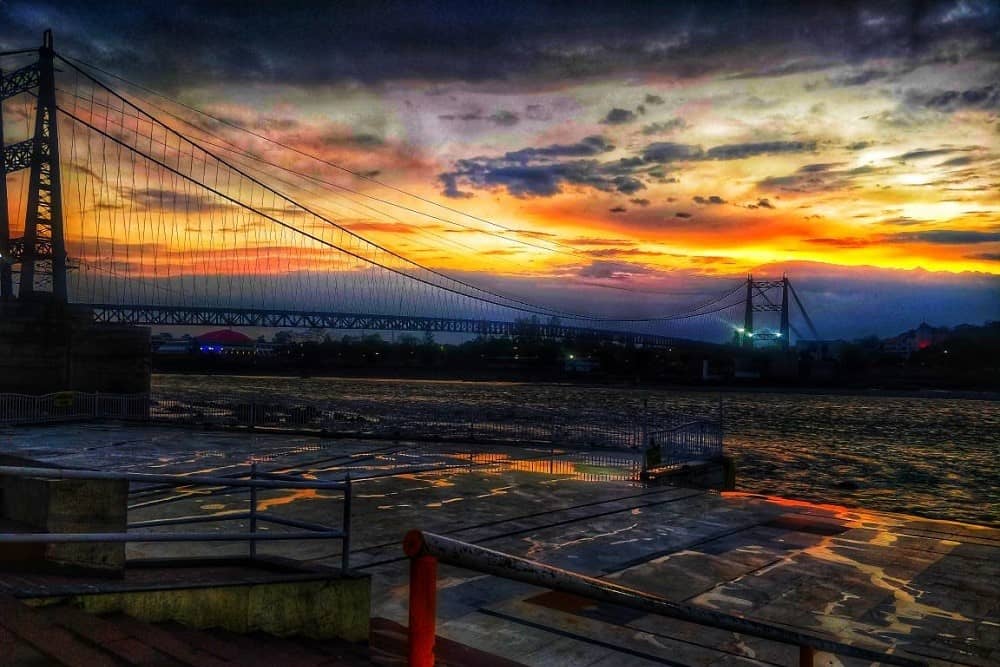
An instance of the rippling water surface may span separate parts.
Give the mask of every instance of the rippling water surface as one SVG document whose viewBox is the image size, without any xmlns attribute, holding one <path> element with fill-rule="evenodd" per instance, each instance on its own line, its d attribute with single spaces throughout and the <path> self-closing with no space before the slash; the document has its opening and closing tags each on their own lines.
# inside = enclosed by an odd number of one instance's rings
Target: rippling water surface
<svg viewBox="0 0 1000 667">
<path fill-rule="evenodd" d="M 255 398 L 330 400 L 348 409 L 383 414 L 402 405 L 434 413 L 448 410 L 457 405 L 520 405 L 550 409 L 570 418 L 575 410 L 642 411 L 679 411 L 697 414 L 717 414 L 720 404 L 725 415 L 726 449 L 737 457 L 737 481 L 741 490 L 979 523 L 1000 523 L 1000 402 L 951 398 L 827 395 L 751 392 L 700 392 L 542 384 L 353 379 L 191 376 L 154 376 L 154 391 Z"/>
</svg>

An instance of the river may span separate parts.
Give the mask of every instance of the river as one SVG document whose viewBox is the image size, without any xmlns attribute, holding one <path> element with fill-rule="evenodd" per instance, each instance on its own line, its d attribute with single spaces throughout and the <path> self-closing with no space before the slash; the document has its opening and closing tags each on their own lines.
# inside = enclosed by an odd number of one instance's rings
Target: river
<svg viewBox="0 0 1000 667">
<path fill-rule="evenodd" d="M 356 379 L 158 375 L 153 378 L 154 393 L 253 398 L 328 400 L 350 410 L 380 414 L 402 405 L 433 414 L 464 406 L 522 405 L 543 408 L 570 417 L 577 410 L 680 412 L 695 414 L 724 414 L 726 450 L 737 458 L 737 485 L 743 491 L 976 523 L 1000 524 L 1000 401 L 945 397 L 748 392 L 721 392 L 526 383 Z"/>
</svg>

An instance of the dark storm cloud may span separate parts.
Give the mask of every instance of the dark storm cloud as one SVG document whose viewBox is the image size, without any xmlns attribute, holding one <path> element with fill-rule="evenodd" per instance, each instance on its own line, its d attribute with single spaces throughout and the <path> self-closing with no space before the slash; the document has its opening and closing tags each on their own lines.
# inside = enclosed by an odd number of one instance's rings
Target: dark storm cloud
<svg viewBox="0 0 1000 667">
<path fill-rule="evenodd" d="M 520 120 L 519 114 L 506 110 L 500 110 L 490 116 L 489 119 L 495 124 L 499 126 L 512 126 L 517 124 Z"/>
<path fill-rule="evenodd" d="M 657 142 L 648 145 L 642 152 L 642 158 L 648 162 L 661 163 L 666 163 L 684 160 L 691 160 L 700 158 L 703 154 L 702 148 L 700 146 L 670 142 Z"/>
<path fill-rule="evenodd" d="M 646 164 L 642 158 L 638 157 L 631 157 L 629 158 L 622 158 L 615 162 L 608 162 L 603 164 L 602 168 L 605 172 L 610 174 L 627 175 L 631 174 Z"/>
<path fill-rule="evenodd" d="M 967 166 L 977 160 L 970 156 L 959 156 L 961 157 L 952 158 L 941 163 L 939 166 L 953 167 L 962 166 Z"/>
<path fill-rule="evenodd" d="M 839 166 L 844 163 L 814 163 L 812 164 L 804 165 L 798 169 L 798 172 L 803 173 L 808 173 L 825 172 L 830 170 L 835 167 Z"/>
<path fill-rule="evenodd" d="M 496 157 L 479 157 L 457 160 L 453 171 L 440 175 L 439 179 L 444 185 L 443 194 L 452 198 L 466 195 L 459 187 L 460 182 L 476 189 L 504 188 L 517 197 L 550 196 L 563 192 L 561 184 L 579 185 L 603 191 L 633 194 L 647 187 L 640 177 L 665 179 L 665 175 L 658 166 L 676 162 L 707 160 L 737 160 L 765 154 L 803 152 L 815 150 L 816 142 L 784 141 L 720 145 L 705 151 L 700 146 L 670 142 L 653 142 L 642 149 L 640 155 L 604 162 L 593 159 L 564 159 L 569 158 L 590 158 L 615 149 L 604 137 L 594 135 L 575 143 L 525 148 Z"/>
<path fill-rule="evenodd" d="M 1000 262 L 1000 253 L 977 253 L 969 255 L 965 257 L 972 259 L 976 259 L 988 261 Z"/>
<path fill-rule="evenodd" d="M 1000 242 L 1000 232 L 991 232 L 956 230 L 934 230 L 918 232 L 902 232 L 890 235 L 890 240 L 900 243 L 915 242 L 945 245 L 959 245 Z"/>
<path fill-rule="evenodd" d="M 498 126 L 512 126 L 517 124 L 520 120 L 520 116 L 516 113 L 506 110 L 500 110 L 488 116 L 481 111 L 473 111 L 456 114 L 452 113 L 438 115 L 439 119 L 447 121 L 474 122 L 488 121 Z"/>
<path fill-rule="evenodd" d="M 57 49 L 161 87 L 216 82 L 276 81 L 299 84 L 357 81 L 372 83 L 395 80 L 564 82 L 568 79 L 649 72 L 678 78 L 709 75 L 776 76 L 821 69 L 833 64 L 855 64 L 864 73 L 864 63 L 880 58 L 936 56 L 945 44 L 962 41 L 966 53 L 997 51 L 1000 15 L 995 3 L 967 3 L 959 14 L 952 0 L 889 3 L 873 9 L 865 3 L 815 2 L 732 3 L 726 0 L 686 3 L 592 1 L 584 11 L 574 4 L 555 2 L 519 3 L 445 1 L 429 2 L 215 2 L 140 0 L 124 6 L 104 0 L 74 4 L 52 0 L 9 0 L 0 5 L 0 43 L 11 48 L 36 44 L 44 27 L 55 27 Z"/>
<path fill-rule="evenodd" d="M 440 174 L 438 178 L 444 186 L 443 195 L 450 197 L 464 197 L 469 195 L 460 189 L 459 184 L 463 183 L 475 189 L 488 189 L 503 188 L 517 197 L 550 196 L 561 193 L 564 184 L 588 187 L 607 192 L 619 192 L 629 196 L 646 188 L 645 184 L 632 174 L 645 163 L 637 157 L 605 162 L 588 158 L 609 152 L 615 148 L 604 137 L 594 135 L 572 144 L 560 144 L 510 151 L 499 157 L 478 157 L 456 160 L 454 171 Z"/>
<path fill-rule="evenodd" d="M 719 196 L 715 195 L 712 195 L 708 197 L 699 196 L 695 196 L 692 198 L 694 202 L 700 205 L 718 205 L 725 204 L 726 200 Z"/>
<path fill-rule="evenodd" d="M 945 90 L 931 91 L 911 89 L 906 92 L 904 98 L 904 104 L 910 107 L 918 107 L 943 112 L 949 112 L 966 109 L 993 110 L 1000 109 L 1000 87 L 993 85 L 962 90 Z"/>
<path fill-rule="evenodd" d="M 972 148 L 940 148 L 936 149 L 920 149 L 907 152 L 897 156 L 894 159 L 901 161 L 938 157 L 951 154 L 958 152 L 966 152 L 972 150 Z"/>
<path fill-rule="evenodd" d="M 816 142 L 783 141 L 765 142 L 721 145 L 709 149 L 706 154 L 706 159 L 726 160 L 742 159 L 759 155 L 786 153 L 809 152 L 814 151 L 816 147 Z"/>
<path fill-rule="evenodd" d="M 765 190 L 784 190 L 796 192 L 828 192 L 846 189 L 855 185 L 858 179 L 872 174 L 884 172 L 884 168 L 865 166 L 849 169 L 835 169 L 836 164 L 832 163 L 806 165 L 786 176 L 770 176 L 758 182 L 758 187 Z"/>
<path fill-rule="evenodd" d="M 865 69 L 830 77 L 828 79 L 830 85 L 837 87 L 844 87 L 861 86 L 876 80 L 884 79 L 891 75 L 889 72 L 879 69 Z"/>
<path fill-rule="evenodd" d="M 642 133 L 645 135 L 664 134 L 669 132 L 687 127 L 688 123 L 683 118 L 673 118 L 667 121 L 655 122 L 642 126 Z"/>
<path fill-rule="evenodd" d="M 607 114 L 601 122 L 605 124 L 613 124 L 613 125 L 630 123 L 635 121 L 637 116 L 634 111 L 620 108 L 612 108 Z"/>
<path fill-rule="evenodd" d="M 614 146 L 608 142 L 606 138 L 596 135 L 586 137 L 580 141 L 572 144 L 554 144 L 544 147 L 528 148 L 506 153 L 503 159 L 516 162 L 525 162 L 542 159 L 566 157 L 582 157 L 593 156 L 613 150 Z"/>
<path fill-rule="evenodd" d="M 686 160 L 737 160 L 761 155 L 787 153 L 810 152 L 815 151 L 817 143 L 813 141 L 773 141 L 767 142 L 728 144 L 716 146 L 704 151 L 700 146 L 670 142 L 657 142 L 649 144 L 642 152 L 642 158 L 649 162 L 664 163 Z"/>
<path fill-rule="evenodd" d="M 459 179 L 475 189 L 486 189 L 505 188 L 511 195 L 519 197 L 552 196 L 563 192 L 562 185 L 566 184 L 592 188 L 607 192 L 615 191 L 630 195 L 647 187 L 640 181 L 632 176 L 614 175 L 615 163 L 605 164 L 595 160 L 578 160 L 541 164 L 512 161 L 502 159 L 479 158 L 470 160 L 459 160 L 456 164 L 457 170 L 438 176 L 445 185 L 444 195 L 452 197 L 468 195 L 458 190 Z"/>
<path fill-rule="evenodd" d="M 170 211 L 181 213 L 194 213 L 231 209 L 231 205 L 211 195 L 207 195 L 179 192 L 173 190 L 154 188 L 123 188 L 120 193 L 122 198 L 130 200 L 141 209 Z"/>
<path fill-rule="evenodd" d="M 871 241 L 864 239 L 853 237 L 847 237 L 845 238 L 817 238 L 805 239 L 805 242 L 818 245 L 837 248 L 861 248 L 871 245 Z"/>
<path fill-rule="evenodd" d="M 445 173 L 438 176 L 444 187 L 443 192 L 444 195 L 450 198 L 468 198 L 473 196 L 472 193 L 461 191 L 458 186 L 457 181 L 457 176 L 454 174 Z"/>
<path fill-rule="evenodd" d="M 385 144 L 385 140 L 377 135 L 367 133 L 345 134 L 341 132 L 335 132 L 319 137 L 319 143 L 324 146 L 329 147 L 354 146 L 365 148 L 372 148 L 381 146 Z"/>
<path fill-rule="evenodd" d="M 639 275 L 648 273 L 648 269 L 640 265 L 623 262 L 596 260 L 581 268 L 577 274 L 581 277 L 607 279 L 626 279 L 634 275 Z"/>
<path fill-rule="evenodd" d="M 636 178 L 625 176 L 617 176 L 612 179 L 616 190 L 625 194 L 633 194 L 641 190 L 645 189 L 646 186 Z"/>
</svg>

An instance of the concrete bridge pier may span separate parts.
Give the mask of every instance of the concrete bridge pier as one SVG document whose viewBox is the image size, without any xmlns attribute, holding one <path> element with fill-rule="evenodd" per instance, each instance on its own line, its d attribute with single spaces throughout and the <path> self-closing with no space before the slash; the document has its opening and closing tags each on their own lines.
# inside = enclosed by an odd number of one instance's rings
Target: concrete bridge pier
<svg viewBox="0 0 1000 667">
<path fill-rule="evenodd" d="M 96 324 L 90 309 L 84 306 L 61 303 L 50 299 L 37 299 L 0 302 L 0 391 L 36 395 L 68 390 L 87 392 L 131 393 L 146 393 L 150 390 L 151 367 L 150 332 L 148 328 L 122 325 Z"/>
</svg>

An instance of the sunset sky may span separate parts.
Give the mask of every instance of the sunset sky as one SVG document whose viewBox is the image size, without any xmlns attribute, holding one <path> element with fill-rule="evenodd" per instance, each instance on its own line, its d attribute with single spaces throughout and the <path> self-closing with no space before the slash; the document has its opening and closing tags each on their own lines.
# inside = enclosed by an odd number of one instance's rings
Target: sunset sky
<svg viewBox="0 0 1000 667">
<path fill-rule="evenodd" d="M 353 190 L 299 190 L 298 194 L 355 230 L 423 263 L 510 293 L 575 306 L 625 301 L 647 306 L 659 291 L 666 307 L 699 300 L 745 276 L 779 277 L 786 269 L 810 302 L 817 324 L 829 338 L 895 333 L 926 320 L 938 326 L 1000 318 L 1000 3 L 971 0 L 939 2 L 495 3 L 249 3 L 61 3 L 9 0 L 0 4 L 0 47 L 33 46 L 46 26 L 55 29 L 57 50 L 283 144 L 365 175 L 360 179 L 224 124 L 209 125 L 185 109 L 117 81 L 122 91 L 151 101 L 272 162 Z M 442 209 L 382 184 L 441 203 Z M 412 211 L 364 198 L 365 194 L 405 206 Z"/>
</svg>

